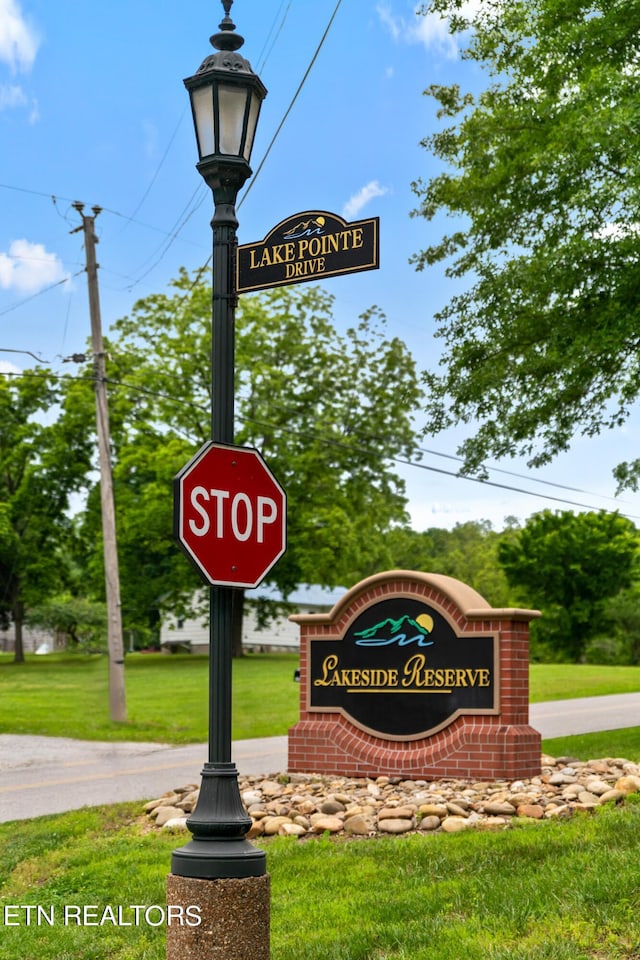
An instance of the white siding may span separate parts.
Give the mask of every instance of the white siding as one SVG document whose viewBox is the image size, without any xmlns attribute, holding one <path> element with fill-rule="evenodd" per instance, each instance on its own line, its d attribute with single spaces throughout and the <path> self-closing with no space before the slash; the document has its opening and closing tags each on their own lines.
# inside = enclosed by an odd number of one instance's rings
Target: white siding
<svg viewBox="0 0 640 960">
<path fill-rule="evenodd" d="M 256 612 L 250 596 L 245 606 L 245 615 L 243 621 L 243 647 L 258 652 L 264 649 L 299 650 L 299 626 L 288 621 L 288 612 L 270 620 L 268 625 L 262 629 L 258 629 Z M 181 623 L 169 616 L 162 624 L 160 638 L 161 646 L 166 649 L 176 645 L 183 646 L 195 653 L 208 653 L 209 637 L 208 625 L 204 615 L 198 618 L 188 619 Z M 342 588 L 332 591 L 324 591 L 319 587 L 296 591 L 292 596 L 292 613 L 308 612 L 313 613 L 328 611 L 344 592 Z M 265 590 L 260 588 L 251 592 L 257 596 L 269 595 Z M 280 598 L 270 591 L 270 600 Z"/>
</svg>

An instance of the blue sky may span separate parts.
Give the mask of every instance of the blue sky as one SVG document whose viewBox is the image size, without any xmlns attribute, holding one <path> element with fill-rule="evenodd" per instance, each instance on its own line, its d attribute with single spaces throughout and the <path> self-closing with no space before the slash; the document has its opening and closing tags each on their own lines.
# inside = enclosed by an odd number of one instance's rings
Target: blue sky
<svg viewBox="0 0 640 960">
<path fill-rule="evenodd" d="M 53 370 L 71 371 L 62 358 L 85 349 L 90 330 L 81 232 L 72 233 L 80 222 L 72 201 L 103 208 L 98 220 L 101 307 L 104 330 L 142 297 L 165 290 L 182 265 L 193 272 L 208 259 L 211 248 L 211 195 L 195 169 L 196 151 L 187 95 L 182 82 L 211 51 L 208 40 L 224 14 L 219 0 L 194 0 L 182 5 L 166 0 L 113 0 L 108 4 L 62 0 L 0 0 L 0 349 L 0 371 L 31 366 L 26 350 L 51 363 Z M 306 210 L 327 210 L 350 219 L 380 217 L 380 270 L 325 281 L 324 286 L 334 295 L 337 325 L 348 326 L 373 303 L 385 310 L 390 334 L 402 337 L 421 369 L 436 362 L 439 350 L 433 316 L 454 292 L 439 268 L 416 274 L 408 258 L 437 237 L 437 227 L 409 215 L 415 204 L 410 182 L 433 175 L 438 167 L 419 141 L 437 127 L 434 108 L 422 91 L 431 83 L 457 82 L 477 89 L 485 80 L 472 65 L 462 63 L 441 22 L 418 15 L 412 0 L 235 0 L 231 15 L 245 41 L 243 52 L 268 88 L 251 161 L 256 175 L 238 206 L 240 243 L 261 240 L 280 220 Z M 524 518 L 542 508 L 569 508 L 565 503 L 458 479 L 423 467 L 455 472 L 455 461 L 429 453 L 419 467 L 403 467 L 412 519 L 418 529 L 487 518 L 500 528 L 506 515 Z M 578 437 L 571 452 L 543 471 L 531 473 L 521 461 L 498 465 L 521 476 L 491 473 L 491 481 L 598 508 L 614 508 L 613 464 L 636 457 L 640 432 L 637 418 L 624 429 L 596 440 Z M 424 448 L 452 456 L 464 433 L 452 431 L 423 440 Z M 338 6 L 332 25 L 279 135 L 264 157 Z M 640 518 L 640 495 L 624 494 L 618 506 L 623 513 Z M 583 491 L 543 486 L 533 478 Z"/>
</svg>

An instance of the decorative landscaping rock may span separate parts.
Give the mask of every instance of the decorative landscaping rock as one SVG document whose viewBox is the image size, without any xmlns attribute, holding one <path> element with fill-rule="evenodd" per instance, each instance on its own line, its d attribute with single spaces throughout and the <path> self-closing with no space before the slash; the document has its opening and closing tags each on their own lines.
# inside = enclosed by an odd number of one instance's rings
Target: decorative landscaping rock
<svg viewBox="0 0 640 960">
<path fill-rule="evenodd" d="M 527 780 L 488 782 L 461 780 L 403 780 L 399 777 L 347 778 L 303 774 L 239 777 L 240 794 L 253 823 L 247 838 L 282 836 L 305 838 L 328 834 L 335 838 L 368 837 L 384 834 L 428 833 L 435 832 L 453 833 L 468 829 L 505 830 L 519 819 L 539 820 L 568 817 L 578 810 L 587 812 L 607 803 L 623 804 L 631 794 L 640 793 L 640 765 L 621 758 L 604 758 L 582 762 L 572 758 L 555 758 L 543 755 L 541 775 Z M 198 787 L 189 783 L 143 805 L 144 816 L 158 828 L 186 830 L 185 820 L 197 803 Z"/>
<path fill-rule="evenodd" d="M 520 817 L 538 820 L 544 818 L 544 809 L 541 805 L 535 804 L 521 804 L 517 807 L 516 812 L 517 816 Z"/>
<path fill-rule="evenodd" d="M 163 826 L 173 819 L 178 818 L 182 818 L 184 815 L 184 811 L 177 807 L 169 805 L 157 806 L 152 812 L 152 814 L 158 827 Z"/>
<path fill-rule="evenodd" d="M 394 834 L 399 834 L 407 832 L 413 829 L 415 825 L 413 819 L 391 818 L 386 818 L 381 821 L 378 821 L 378 829 L 382 832 Z"/>
<path fill-rule="evenodd" d="M 328 832 L 333 834 L 341 831 L 344 827 L 344 821 L 337 817 L 323 815 L 317 818 L 313 817 L 311 818 L 312 826 L 311 828 L 313 832 L 318 834 Z"/>
<path fill-rule="evenodd" d="M 447 833 L 454 833 L 470 828 L 470 822 L 465 818 L 453 815 L 447 817 L 442 821 L 441 826 L 442 830 Z"/>
<path fill-rule="evenodd" d="M 423 817 L 419 820 L 418 827 L 421 831 L 427 832 L 437 830 L 440 826 L 441 822 L 440 817 L 433 815 Z"/>
<path fill-rule="evenodd" d="M 361 814 L 356 814 L 344 820 L 344 830 L 346 834 L 359 835 L 367 835 L 376 831 L 373 821 L 369 818 Z"/>
<path fill-rule="evenodd" d="M 616 780 L 615 789 L 621 791 L 625 796 L 636 792 L 640 792 L 640 777 L 628 775 Z"/>
</svg>

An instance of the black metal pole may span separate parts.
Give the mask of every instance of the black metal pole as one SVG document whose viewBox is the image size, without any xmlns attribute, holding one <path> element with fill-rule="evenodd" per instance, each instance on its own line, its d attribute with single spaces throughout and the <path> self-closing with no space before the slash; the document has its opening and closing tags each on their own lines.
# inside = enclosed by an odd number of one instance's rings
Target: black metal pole
<svg viewBox="0 0 640 960">
<path fill-rule="evenodd" d="M 235 287 L 235 259 L 237 220 L 234 203 L 216 201 L 213 222 L 213 271 L 211 389 L 212 396 L 211 419 L 211 439 L 216 442 L 233 444 L 235 429 L 234 421 L 235 323 L 236 292 Z M 210 587 L 210 657 L 209 680 L 210 713 L 209 720 L 209 762 L 214 763 L 231 763 L 232 715 L 231 695 L 232 673 L 232 612 L 234 587 Z"/>
<path fill-rule="evenodd" d="M 234 444 L 235 311 L 237 298 L 235 267 L 237 219 L 235 207 L 239 190 L 251 174 L 249 161 L 260 105 L 267 92 L 247 61 L 237 52 L 244 43 L 229 15 L 233 0 L 221 0 L 225 13 L 218 32 L 209 39 L 216 52 L 205 59 L 196 73 L 184 81 L 191 98 L 200 158 L 197 168 L 212 191 L 214 200 L 211 388 L 211 435 L 213 443 Z M 202 783 L 197 807 L 186 822 L 194 838 L 172 855 L 172 873 L 186 877 L 205 878 L 256 877 L 266 875 L 266 855 L 245 840 L 252 823 L 240 798 L 237 769 L 231 759 L 232 729 L 232 638 L 234 587 L 210 586 L 209 743 L 208 761 L 202 771 Z M 229 117 L 229 85 L 233 91 L 233 108 Z M 221 135 L 226 124 L 228 137 Z M 226 90 L 226 101 L 220 90 Z"/>
<path fill-rule="evenodd" d="M 232 726 L 232 625 L 233 587 L 211 586 L 210 591 L 209 709 L 209 761 L 204 765 L 199 799 L 196 809 L 186 821 L 194 839 L 172 854 L 172 874 L 200 878 L 239 878 L 266 875 L 266 854 L 245 840 L 252 822 L 245 810 L 240 796 L 237 769 L 231 758 Z M 237 221 L 234 205 L 238 187 L 226 180 L 219 191 L 213 183 L 215 211 L 212 223 L 213 241 L 212 355 L 211 362 L 212 390 L 211 432 L 213 441 L 232 444 L 234 436 L 235 307 L 237 301 L 235 282 L 235 254 Z"/>
</svg>

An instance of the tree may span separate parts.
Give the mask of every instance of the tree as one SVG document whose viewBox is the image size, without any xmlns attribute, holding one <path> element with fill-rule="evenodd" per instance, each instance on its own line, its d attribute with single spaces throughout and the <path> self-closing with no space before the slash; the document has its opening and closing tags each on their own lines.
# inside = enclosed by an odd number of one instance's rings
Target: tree
<svg viewBox="0 0 640 960">
<path fill-rule="evenodd" d="M 577 662 L 583 657 L 589 639 L 597 635 L 602 628 L 604 603 L 632 583 L 638 557 L 638 533 L 632 522 L 615 513 L 589 513 L 575 514 L 569 511 L 545 511 L 531 516 L 518 534 L 501 542 L 498 548 L 498 558 L 503 567 L 510 585 L 520 591 L 523 605 L 541 609 L 544 615 L 534 633 L 551 659 L 565 659 Z"/>
<path fill-rule="evenodd" d="M 576 431 L 591 436 L 624 423 L 640 394 L 640 159 L 637 148 L 640 114 L 638 106 L 640 3 L 634 0 L 484 0 L 472 24 L 464 18 L 462 0 L 434 0 L 422 11 L 450 15 L 451 32 L 469 38 L 463 56 L 487 70 L 491 83 L 479 96 L 461 92 L 459 86 L 431 86 L 426 92 L 439 103 L 439 118 L 454 122 L 422 142 L 446 167 L 430 181 L 412 184 L 421 204 L 415 213 L 431 221 L 443 212 L 455 218 L 455 229 L 414 257 L 417 269 L 447 261 L 447 276 L 468 283 L 438 315 L 444 346 L 441 371 L 428 373 L 428 430 L 435 432 L 457 423 L 473 424 L 475 434 L 462 445 L 466 471 L 479 470 L 487 456 L 524 455 L 537 467 L 568 448 Z M 619 483 L 638 486 L 639 459 L 616 468 Z"/>
<path fill-rule="evenodd" d="M 174 544 L 172 530 L 173 477 L 193 453 L 193 446 L 168 432 L 160 438 L 155 431 L 141 432 L 118 444 L 113 466 L 123 627 L 126 638 L 140 648 L 159 643 L 161 611 L 169 609 L 179 617 L 191 613 L 191 600 L 198 582 L 194 572 Z M 99 489 L 96 485 L 90 492 L 80 527 L 82 565 L 86 576 L 85 587 L 96 600 L 104 600 L 104 571 Z M 117 390 L 112 399 L 120 399 Z"/>
<path fill-rule="evenodd" d="M 384 536 L 393 525 L 407 522 L 403 482 L 393 468 L 393 457 L 412 457 L 417 443 L 411 416 L 420 403 L 421 390 L 413 361 L 401 340 L 386 337 L 384 317 L 375 308 L 364 313 L 356 326 L 339 335 L 332 320 L 332 298 L 318 287 L 288 287 L 241 298 L 236 320 L 236 443 L 258 447 L 288 494 L 288 551 L 268 577 L 286 595 L 298 584 L 349 585 L 390 562 Z M 123 607 L 131 602 L 131 594 L 139 591 L 147 603 L 175 611 L 200 581 L 172 542 L 172 478 L 210 435 L 211 373 L 211 288 L 193 281 L 183 272 L 175 283 L 173 295 L 154 295 L 135 304 L 132 315 L 115 323 L 109 349 L 112 360 L 110 406 L 115 453 L 114 480 L 119 523 L 119 548 L 123 572 Z"/>
<path fill-rule="evenodd" d="M 82 597 L 78 597 L 69 592 L 50 597 L 41 604 L 33 607 L 29 611 L 28 620 L 29 624 L 42 628 L 59 636 L 64 636 L 71 649 L 80 649 L 90 652 L 107 652 L 107 612 L 104 604 L 99 604 Z"/>
<path fill-rule="evenodd" d="M 15 628 L 15 662 L 24 661 L 22 630 L 26 609 L 42 602 L 47 595 L 57 592 L 65 582 L 65 568 L 61 558 L 61 548 L 70 540 L 71 524 L 68 513 L 70 494 L 82 487 L 90 465 L 90 446 L 81 404 L 74 384 L 59 384 L 40 367 L 13 378 L 0 378 L 0 585 L 0 605 L 5 617 L 13 620 Z"/>
<path fill-rule="evenodd" d="M 510 605 L 509 590 L 506 577 L 497 557 L 498 548 L 503 539 L 512 535 L 512 530 L 502 533 L 493 530 L 490 521 L 472 521 L 456 525 L 452 530 L 430 528 L 422 532 L 401 528 L 392 531 L 389 537 L 389 547 L 392 552 L 394 567 L 442 574 L 453 577 L 473 587 L 494 607 L 506 607 Z"/>
<path fill-rule="evenodd" d="M 636 665 L 640 665 L 640 585 L 637 581 L 628 589 L 621 590 L 617 595 L 606 602 L 604 609 L 604 615 L 611 626 L 603 636 L 595 639 L 587 652 L 594 658 L 592 662 Z"/>
</svg>

